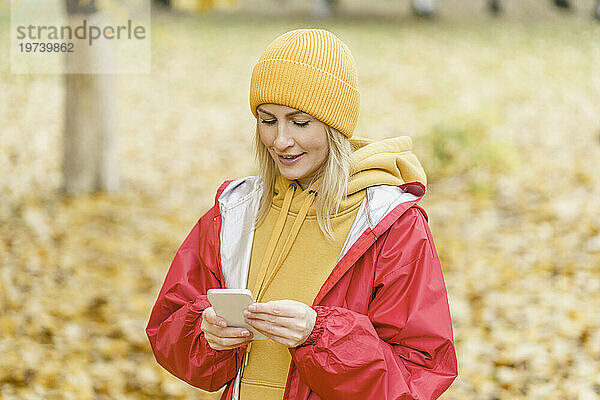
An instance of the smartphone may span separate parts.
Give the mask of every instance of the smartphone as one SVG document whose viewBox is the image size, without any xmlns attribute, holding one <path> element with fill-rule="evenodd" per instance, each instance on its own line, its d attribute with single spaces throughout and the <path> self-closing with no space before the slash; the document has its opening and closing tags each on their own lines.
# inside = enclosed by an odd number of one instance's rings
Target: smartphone
<svg viewBox="0 0 600 400">
<path fill-rule="evenodd" d="M 238 327 L 247 329 L 253 333 L 253 340 L 265 340 L 269 338 L 256 330 L 251 326 L 245 323 L 243 315 L 243 311 L 251 304 L 255 303 L 252 293 L 249 289 L 209 289 L 207 292 L 207 297 L 216 314 L 227 321 L 228 326 L 234 327 Z"/>
</svg>

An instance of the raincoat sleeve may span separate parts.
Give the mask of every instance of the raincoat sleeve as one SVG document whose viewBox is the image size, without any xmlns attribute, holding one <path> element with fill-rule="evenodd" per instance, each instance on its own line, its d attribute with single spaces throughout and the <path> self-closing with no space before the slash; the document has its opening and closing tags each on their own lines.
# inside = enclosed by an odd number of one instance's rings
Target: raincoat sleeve
<svg viewBox="0 0 600 400">
<path fill-rule="evenodd" d="M 436 399 L 449 387 L 457 375 L 457 364 L 447 294 L 440 264 L 425 217 L 417 208 L 409 208 L 376 243 L 378 250 L 372 295 L 366 315 L 338 306 L 312 306 L 318 312 L 315 327 L 306 342 L 290 351 L 303 381 L 323 399 L 421 399 Z"/>
<path fill-rule="evenodd" d="M 153 352 L 158 363 L 175 376 L 196 387 L 209 391 L 217 391 L 235 377 L 240 366 L 245 346 L 231 350 L 219 351 L 212 349 L 208 344 L 201 329 L 202 311 L 210 306 L 206 295 L 207 289 L 223 287 L 218 260 L 218 229 L 215 223 L 218 218 L 218 206 L 215 206 L 201 217 L 178 250 L 171 265 L 150 316 L 146 330 Z"/>
</svg>

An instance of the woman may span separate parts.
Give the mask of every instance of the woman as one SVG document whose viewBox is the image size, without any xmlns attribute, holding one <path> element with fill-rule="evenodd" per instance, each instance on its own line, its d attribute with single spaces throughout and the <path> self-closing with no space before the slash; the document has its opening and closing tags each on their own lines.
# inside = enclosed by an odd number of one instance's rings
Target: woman
<svg viewBox="0 0 600 400">
<path fill-rule="evenodd" d="M 256 151 L 260 174 L 223 183 L 217 191 L 214 206 L 198 221 L 178 251 L 155 304 L 146 330 L 157 361 L 175 376 L 203 390 L 215 391 L 227 385 L 221 399 L 435 399 L 448 388 L 458 373 L 445 284 L 424 211 L 417 205 L 425 190 L 425 174 L 412 151 L 409 137 L 390 138 L 379 142 L 351 137 L 358 119 L 359 101 L 356 67 L 350 51 L 336 36 L 326 30 L 300 29 L 285 33 L 272 42 L 254 67 L 250 87 L 250 107 L 257 120 Z M 226 321 L 216 315 L 206 297 L 208 288 L 250 288 L 257 302 L 244 311 L 247 322 L 270 339 L 253 342 L 251 331 L 226 326 Z"/>
</svg>

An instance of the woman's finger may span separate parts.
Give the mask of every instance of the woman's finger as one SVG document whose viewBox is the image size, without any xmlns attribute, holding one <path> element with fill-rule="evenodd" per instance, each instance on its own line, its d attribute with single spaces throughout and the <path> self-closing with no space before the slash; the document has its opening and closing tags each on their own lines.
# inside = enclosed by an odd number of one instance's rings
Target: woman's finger
<svg viewBox="0 0 600 400">
<path fill-rule="evenodd" d="M 218 337 L 211 334 L 207 332 L 204 332 L 205 338 L 211 347 L 216 350 L 225 350 L 235 348 L 249 343 L 253 339 L 249 338 L 238 338 Z"/>
<path fill-rule="evenodd" d="M 256 320 L 260 320 L 268 322 L 274 324 L 284 326 L 288 326 L 290 321 L 294 319 L 291 317 L 282 317 L 275 315 L 267 313 L 259 313 L 245 312 L 244 317 Z"/>
<path fill-rule="evenodd" d="M 271 323 L 263 320 L 257 319 L 247 319 L 247 322 L 262 333 L 264 333 L 270 336 L 277 336 L 290 339 L 291 341 L 298 340 L 302 339 L 302 333 L 298 331 L 293 330 L 288 327 L 276 324 Z"/>
<path fill-rule="evenodd" d="M 298 345 L 304 341 L 301 334 L 292 332 L 282 327 L 270 326 L 266 323 L 262 324 L 261 322 L 258 322 L 252 326 L 266 336 L 271 339 L 287 347 L 294 347 Z"/>
<path fill-rule="evenodd" d="M 202 312 L 202 318 L 208 322 L 217 326 L 227 327 L 227 323 L 226 320 L 216 315 L 215 311 L 214 311 L 213 307 L 209 307 Z"/>
<path fill-rule="evenodd" d="M 247 317 L 247 321 L 262 321 L 268 324 L 281 327 L 290 331 L 291 332 L 298 332 L 302 333 L 306 331 L 309 327 L 310 322 L 306 319 L 286 317 L 280 317 L 274 316 L 270 314 L 258 314 L 252 313 Z"/>
<path fill-rule="evenodd" d="M 200 328 L 205 332 L 207 332 L 214 336 L 224 338 L 232 338 L 247 337 L 251 337 L 252 335 L 250 331 L 244 328 L 230 327 L 224 328 L 217 326 L 213 324 L 208 323 Z"/>
<path fill-rule="evenodd" d="M 291 317 L 279 316 L 267 313 L 261 313 L 245 312 L 243 317 L 247 318 L 269 322 L 269 323 L 282 326 L 294 330 L 305 330 L 309 327 L 311 319 L 308 314 L 303 312 L 301 316 Z"/>
<path fill-rule="evenodd" d="M 284 299 L 286 300 L 277 300 L 271 301 L 264 303 L 254 303 L 248 307 L 248 311 L 253 312 L 270 314 L 282 317 L 295 317 L 299 316 L 303 313 L 303 309 L 308 306 L 302 303 L 296 301 L 290 300 Z"/>
</svg>

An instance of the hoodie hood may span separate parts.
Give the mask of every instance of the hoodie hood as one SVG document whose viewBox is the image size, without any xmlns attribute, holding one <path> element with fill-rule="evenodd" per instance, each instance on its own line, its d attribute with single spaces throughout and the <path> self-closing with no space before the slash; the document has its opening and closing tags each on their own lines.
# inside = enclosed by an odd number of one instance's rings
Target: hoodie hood
<svg viewBox="0 0 600 400">
<path fill-rule="evenodd" d="M 352 154 L 350 176 L 348 184 L 348 196 L 341 202 L 339 213 L 343 212 L 363 199 L 365 189 L 371 186 L 384 184 L 397 186 L 405 183 L 417 181 L 426 186 L 426 175 L 418 159 L 412 151 L 412 139 L 407 136 L 394 137 L 378 141 L 362 137 L 355 137 L 348 139 L 356 149 Z M 301 210 L 303 205 L 309 203 L 306 216 L 316 216 L 315 202 L 307 199 L 309 197 L 317 197 L 321 177 L 307 188 L 302 189 L 296 181 L 287 179 L 278 173 L 276 178 L 273 205 L 278 209 L 282 207 L 292 214 L 296 214 Z M 284 201 L 289 190 L 289 205 Z M 295 191 L 289 188 L 295 186 Z"/>
<path fill-rule="evenodd" d="M 406 135 L 377 141 L 371 139 L 358 137 L 351 138 L 350 142 L 357 148 L 352 155 L 353 167 L 351 171 L 348 189 L 348 194 L 351 195 L 368 187 L 382 184 L 398 186 L 405 183 L 417 181 L 426 186 L 426 175 L 418 159 L 412 151 L 412 139 Z"/>
</svg>

